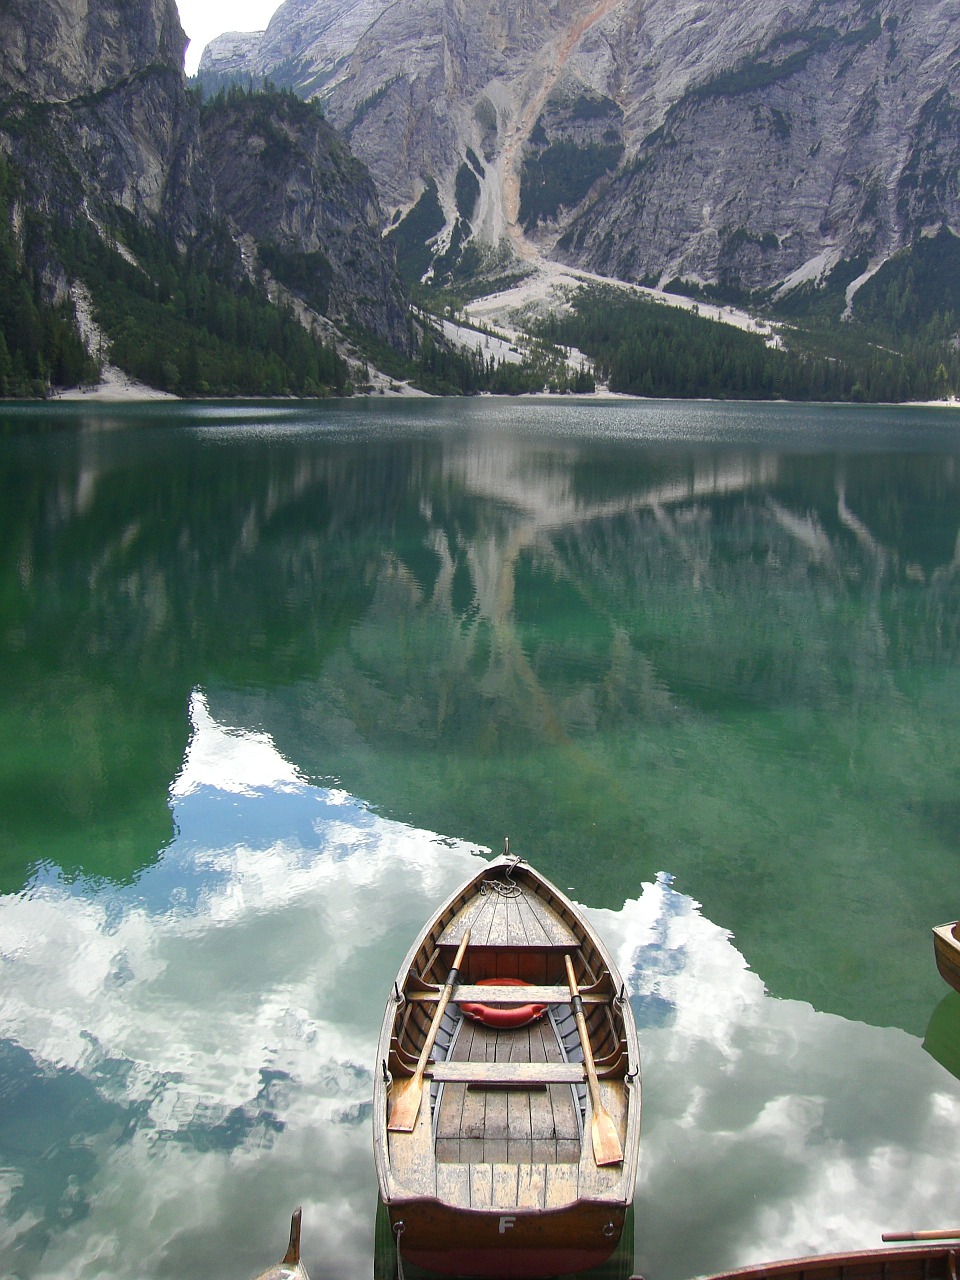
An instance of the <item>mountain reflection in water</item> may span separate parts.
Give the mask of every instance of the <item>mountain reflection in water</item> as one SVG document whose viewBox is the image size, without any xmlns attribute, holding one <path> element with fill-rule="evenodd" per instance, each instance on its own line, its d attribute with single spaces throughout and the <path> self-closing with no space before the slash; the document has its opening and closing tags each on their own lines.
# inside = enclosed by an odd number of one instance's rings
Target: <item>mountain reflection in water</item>
<svg viewBox="0 0 960 1280">
<path fill-rule="evenodd" d="M 376 1033 L 388 986 L 411 939 L 439 901 L 504 839 L 594 915 L 630 980 L 644 1054 L 645 1117 L 636 1211 L 636 1267 L 651 1280 L 676 1280 L 767 1256 L 878 1242 L 881 1228 L 942 1227 L 958 1122 L 952 1016 L 933 962 L 930 924 L 955 918 L 960 818 L 960 439 L 956 414 L 929 410 L 645 403 L 443 403 L 2 408 L 0 429 L 0 1274 L 25 1280 L 246 1277 L 276 1258 L 293 1206 L 305 1204 L 305 1256 L 314 1278 L 370 1275 L 376 1196 L 367 1120 Z"/>
<path fill-rule="evenodd" d="M 218 723 L 198 690 L 191 699 L 191 735 L 182 768 L 169 790 L 176 833 L 159 860 L 128 885 L 69 882 L 45 870 L 25 893 L 0 898 L 0 954 L 3 958 L 0 1253 L 3 1274 L 37 1277 L 243 1277 L 265 1264 L 293 1204 L 304 1203 L 305 1260 L 314 1277 L 371 1275 L 376 1197 L 368 1120 L 377 1030 L 389 984 L 414 933 L 443 897 L 475 869 L 485 851 L 381 818 L 346 793 L 312 785 L 278 752 L 268 735 Z M 768 996 L 725 930 L 708 921 L 665 872 L 637 889 L 621 910 L 588 911 L 626 976 L 642 1039 L 645 1115 L 635 1222 L 637 1270 L 667 1280 L 774 1256 L 877 1242 L 884 1227 L 930 1223 L 960 1132 L 960 1087 L 902 1031 L 867 1026 Z M 265 813 L 246 835 L 253 802 Z"/>
</svg>

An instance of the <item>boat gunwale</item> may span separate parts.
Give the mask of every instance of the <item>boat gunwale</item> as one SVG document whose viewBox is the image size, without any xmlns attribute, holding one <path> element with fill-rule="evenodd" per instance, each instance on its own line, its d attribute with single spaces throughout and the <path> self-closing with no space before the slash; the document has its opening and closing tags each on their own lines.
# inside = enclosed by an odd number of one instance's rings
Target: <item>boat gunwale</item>
<svg viewBox="0 0 960 1280">
<path fill-rule="evenodd" d="M 949 986 L 960 993 L 960 939 L 957 932 L 960 927 L 960 921 L 953 921 L 933 927 L 935 957 L 939 974 Z"/>
<path fill-rule="evenodd" d="M 816 1280 L 817 1274 L 839 1272 L 842 1276 L 848 1268 L 867 1268 L 872 1266 L 878 1271 L 894 1263 L 908 1262 L 922 1264 L 922 1270 L 916 1273 L 926 1278 L 930 1262 L 943 1261 L 945 1276 L 955 1275 L 960 1246 L 959 1240 L 956 1244 L 917 1244 L 798 1257 L 754 1264 L 704 1276 L 701 1280 L 770 1280 L 790 1276 L 803 1276 L 805 1280 Z M 899 1272 L 890 1280 L 903 1280 L 912 1272 Z M 848 1280 L 858 1280 L 855 1274 Z"/>
</svg>

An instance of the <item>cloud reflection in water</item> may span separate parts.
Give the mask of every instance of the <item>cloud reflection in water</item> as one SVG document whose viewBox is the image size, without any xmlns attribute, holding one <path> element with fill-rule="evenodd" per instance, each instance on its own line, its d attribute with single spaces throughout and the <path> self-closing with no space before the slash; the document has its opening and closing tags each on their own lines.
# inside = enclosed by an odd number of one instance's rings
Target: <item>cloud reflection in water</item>
<svg viewBox="0 0 960 1280">
<path fill-rule="evenodd" d="M 125 888 L 41 876 L 28 893 L 0 899 L 0 1166 L 0 1273 L 39 1280 L 109 1277 L 242 1277 L 277 1256 L 291 1207 L 304 1204 L 306 1261 L 314 1278 L 370 1276 L 376 1191 L 368 1121 L 377 1030 L 388 986 L 413 936 L 439 901 L 475 870 L 484 850 L 383 819 L 346 793 L 312 785 L 282 758 L 267 735 L 218 725 L 198 692 L 191 704 L 193 734 L 171 797 L 176 836 L 158 863 Z M 674 1280 L 750 1260 L 852 1245 L 877 1245 L 881 1228 L 936 1226 L 948 1163 L 960 1132 L 960 1086 L 903 1032 L 851 1023 L 796 1002 L 771 1000 L 723 930 L 662 876 L 619 910 L 589 913 L 619 958 L 640 1026 L 646 1105 L 637 1210 L 637 1268 L 652 1280 Z"/>
</svg>

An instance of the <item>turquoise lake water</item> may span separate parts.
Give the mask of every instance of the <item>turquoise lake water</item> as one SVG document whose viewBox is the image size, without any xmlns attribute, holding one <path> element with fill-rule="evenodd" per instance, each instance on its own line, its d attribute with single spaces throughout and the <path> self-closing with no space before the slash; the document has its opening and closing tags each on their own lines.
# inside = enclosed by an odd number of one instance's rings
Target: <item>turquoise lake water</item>
<svg viewBox="0 0 960 1280">
<path fill-rule="evenodd" d="M 953 1227 L 960 1216 L 953 1161 L 960 1135 L 960 1000 L 935 973 L 930 927 L 960 914 L 960 414 L 932 409 L 490 399 L 446 402 L 0 407 L 0 1275 L 28 1280 L 244 1280 L 282 1254 L 291 1208 L 304 1204 L 304 1257 L 313 1280 L 372 1277 L 376 1202 L 369 1113 L 377 1030 L 395 970 L 424 919 L 504 839 L 588 910 L 628 978 L 643 1056 L 644 1120 L 635 1215 L 635 1268 L 649 1280 L 683 1280 L 755 1260 L 880 1243 L 881 1230 Z"/>
</svg>

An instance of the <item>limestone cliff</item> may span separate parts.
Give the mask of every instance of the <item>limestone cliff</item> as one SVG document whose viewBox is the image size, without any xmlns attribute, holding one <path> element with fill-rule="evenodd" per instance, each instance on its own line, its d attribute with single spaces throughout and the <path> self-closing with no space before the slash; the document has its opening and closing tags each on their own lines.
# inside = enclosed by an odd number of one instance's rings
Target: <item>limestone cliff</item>
<svg viewBox="0 0 960 1280">
<path fill-rule="evenodd" d="M 239 237 L 249 237 L 258 248 L 260 262 L 294 293 L 331 318 L 357 324 L 380 335 L 402 350 L 408 342 L 405 297 L 380 238 L 381 207 L 369 173 L 353 156 L 316 107 L 290 95 L 233 94 L 203 108 L 201 138 L 218 205 Z"/>
<path fill-rule="evenodd" d="M 142 221 L 156 220 L 183 242 L 198 235 L 209 209 L 210 193 L 199 154 L 196 103 L 188 93 L 182 70 L 185 41 L 173 0 L 146 0 L 134 6 L 119 0 L 12 0 L 0 9 L 0 85 L 3 94 L 0 139 L 26 183 L 31 203 L 61 220 L 76 217 L 81 208 L 90 219 L 109 219 L 112 209 L 121 208 Z"/>
<path fill-rule="evenodd" d="M 435 182 L 446 226 L 433 237 L 437 253 L 464 239 L 464 222 L 487 245 L 509 244 L 521 257 L 544 251 L 602 272 L 635 279 L 686 278 L 750 289 L 820 278 L 840 262 L 861 275 L 935 225 L 960 226 L 960 13 L 952 0 L 515 0 L 400 0 L 386 7 L 376 0 L 352 7 L 350 23 L 332 39 L 335 0 L 287 0 L 247 57 L 249 73 L 269 76 L 277 69 L 304 94 L 321 93 L 331 117 L 371 169 L 391 216 L 405 215 Z M 474 173 L 479 189 L 464 205 L 464 165 Z M 219 56 L 214 44 L 200 65 L 214 71 Z"/>
<path fill-rule="evenodd" d="M 172 0 L 10 0 L 0 8 L 0 144 L 18 184 L 17 226 L 30 214 L 32 266 L 53 296 L 62 296 L 69 282 L 59 247 L 66 228 L 92 229 L 105 243 L 130 243 L 129 228 L 148 232 L 224 282 L 243 280 L 246 237 L 273 254 L 277 276 L 289 276 L 316 302 L 321 298 L 336 316 L 401 347 L 407 343 L 403 296 L 390 251 L 378 236 L 382 215 L 368 174 L 323 120 L 292 126 L 289 106 L 279 94 L 256 99 L 260 136 L 284 139 L 280 147 L 263 146 L 240 124 L 241 110 L 201 113 L 200 95 L 188 88 L 183 69 L 185 38 Z M 323 287 L 310 271 L 317 266 Z M 293 267 L 284 256 L 298 255 Z"/>
</svg>

